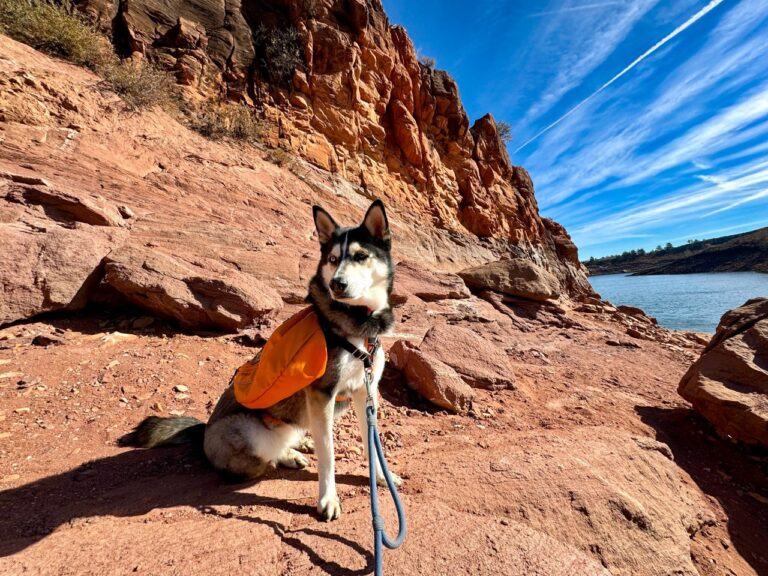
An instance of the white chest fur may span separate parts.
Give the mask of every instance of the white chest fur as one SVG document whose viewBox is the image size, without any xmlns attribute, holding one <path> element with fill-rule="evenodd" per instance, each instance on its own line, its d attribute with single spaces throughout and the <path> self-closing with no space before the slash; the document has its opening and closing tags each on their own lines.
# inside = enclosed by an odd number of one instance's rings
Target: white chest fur
<svg viewBox="0 0 768 576">
<path fill-rule="evenodd" d="M 350 354 L 344 354 L 339 367 L 339 380 L 336 391 L 336 395 L 342 395 L 353 392 L 364 386 L 364 365 L 362 361 L 354 357 Z M 373 377 L 372 390 L 376 390 L 384 368 L 385 362 L 385 358 L 383 350 L 379 348 L 373 358 Z M 349 341 L 359 349 L 364 349 L 364 341 L 361 339 L 353 338 Z"/>
</svg>

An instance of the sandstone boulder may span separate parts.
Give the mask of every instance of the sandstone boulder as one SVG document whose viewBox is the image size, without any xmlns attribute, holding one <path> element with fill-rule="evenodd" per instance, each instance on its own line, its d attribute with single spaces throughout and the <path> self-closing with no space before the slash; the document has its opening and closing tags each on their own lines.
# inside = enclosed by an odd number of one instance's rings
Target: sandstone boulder
<svg viewBox="0 0 768 576">
<path fill-rule="evenodd" d="M 233 331 L 269 320 L 282 306 L 282 301 L 278 293 L 270 287 L 248 275 L 231 270 L 224 271 L 213 266 L 205 267 L 205 261 L 199 260 L 193 265 L 160 251 L 133 247 L 127 247 L 105 258 L 105 282 L 133 303 L 155 314 L 175 320 L 186 328 L 212 328 Z"/>
<path fill-rule="evenodd" d="M 32 317 L 41 313 L 65 309 L 72 310 L 84 307 L 102 274 L 101 263 L 102 259 L 125 241 L 127 234 L 123 229 L 88 226 L 66 228 L 49 222 L 33 224 L 22 222 L 0 223 L 0 279 L 0 325 Z"/>
<path fill-rule="evenodd" d="M 472 387 L 489 389 L 514 388 L 514 375 L 512 367 L 503 348 L 488 340 L 470 329 L 459 326 L 435 325 L 426 334 L 419 348 L 424 354 L 437 359 L 451 367 Z"/>
<path fill-rule="evenodd" d="M 768 298 L 758 298 L 747 302 L 741 307 L 726 313 L 722 318 L 714 336 L 699 359 L 692 365 L 679 384 L 678 391 L 699 412 L 713 424 L 720 435 L 747 443 L 768 446 Z"/>
<path fill-rule="evenodd" d="M 478 290 L 489 290 L 517 297 L 538 301 L 544 301 L 558 298 L 560 294 L 560 283 L 551 273 L 529 260 L 522 258 L 513 258 L 500 260 L 466 269 L 458 273 L 469 287 Z"/>
<path fill-rule="evenodd" d="M 470 407 L 474 392 L 451 367 L 436 358 L 422 352 L 413 344 L 403 340 L 398 340 L 389 351 L 391 364 L 404 374 L 406 383 L 420 395 L 435 405 L 457 413 L 465 413 Z"/>
<path fill-rule="evenodd" d="M 463 280 L 457 274 L 434 272 L 410 262 L 401 262 L 396 266 L 395 281 L 393 296 L 396 300 L 405 300 L 410 294 L 426 301 L 432 301 L 450 299 L 463 299 L 468 298 L 472 295 Z"/>
</svg>

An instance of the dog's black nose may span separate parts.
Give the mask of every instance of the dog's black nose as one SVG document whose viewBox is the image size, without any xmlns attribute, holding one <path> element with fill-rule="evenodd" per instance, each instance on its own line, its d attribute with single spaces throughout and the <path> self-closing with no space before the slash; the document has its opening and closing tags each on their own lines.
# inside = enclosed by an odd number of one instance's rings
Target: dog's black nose
<svg viewBox="0 0 768 576">
<path fill-rule="evenodd" d="M 333 278 L 330 283 L 330 287 L 333 292 L 337 294 L 340 294 L 345 292 L 347 288 L 347 284 L 345 281 L 335 278 Z"/>
</svg>

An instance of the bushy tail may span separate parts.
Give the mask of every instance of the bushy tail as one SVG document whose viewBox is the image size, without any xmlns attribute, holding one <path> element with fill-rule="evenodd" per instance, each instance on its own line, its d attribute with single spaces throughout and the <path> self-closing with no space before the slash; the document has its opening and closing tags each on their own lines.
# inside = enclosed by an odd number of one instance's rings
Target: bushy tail
<svg viewBox="0 0 768 576">
<path fill-rule="evenodd" d="M 125 444 L 138 447 L 151 448 L 162 446 L 186 444 L 191 443 L 202 447 L 204 436 L 205 424 L 196 418 L 190 417 L 175 417 L 165 418 L 154 416 L 150 416 L 140 422 L 126 440 Z"/>
</svg>

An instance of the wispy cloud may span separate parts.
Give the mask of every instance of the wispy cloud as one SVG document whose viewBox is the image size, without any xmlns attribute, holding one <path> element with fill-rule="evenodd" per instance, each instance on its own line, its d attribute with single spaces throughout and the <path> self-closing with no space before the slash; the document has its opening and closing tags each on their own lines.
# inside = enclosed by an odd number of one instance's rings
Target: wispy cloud
<svg viewBox="0 0 768 576">
<path fill-rule="evenodd" d="M 566 6 L 559 9 L 528 14 L 528 17 L 537 17 L 555 15 L 586 11 L 619 5 L 624 5 L 623 1 L 615 1 L 594 3 L 571 6 Z"/>
<path fill-rule="evenodd" d="M 562 116 L 542 129 L 526 141 L 515 150 L 516 154 L 544 134 L 549 131 L 582 107 L 588 102 L 613 84 L 651 55 L 714 9 L 721 4 L 725 0 L 712 0 L 704 7 L 647 50 L 596 90 L 573 107 Z"/>
<path fill-rule="evenodd" d="M 596 218 L 573 230 L 573 234 L 580 239 L 581 246 L 591 246 L 618 237 L 629 238 L 661 224 L 667 224 L 704 219 L 768 197 L 768 161 L 763 160 L 718 174 L 697 176 L 698 183 L 690 186 L 679 192 L 652 202 L 648 202 Z"/>
<path fill-rule="evenodd" d="M 567 6 L 551 12 L 560 18 L 552 18 L 549 24 L 542 32 L 542 40 L 550 45 L 542 49 L 551 61 L 544 66 L 544 70 L 556 64 L 555 74 L 549 81 L 540 99 L 527 110 L 519 128 L 525 132 L 527 126 L 535 123 L 561 101 L 563 97 L 577 87 L 608 58 L 625 39 L 641 18 L 657 4 L 658 0 L 636 0 L 630 4 L 613 2 L 578 6 Z M 570 12 L 579 11 L 588 6 L 594 13 L 574 18 Z M 552 30 L 558 30 L 558 42 L 552 42 Z"/>
<path fill-rule="evenodd" d="M 589 102 L 544 136 L 522 160 L 533 176 L 542 212 L 566 223 L 578 245 L 595 254 L 594 246 L 611 246 L 640 234 L 652 234 L 649 244 L 664 242 L 694 225 L 699 229 L 731 226 L 762 213 L 768 215 L 768 165 L 764 165 L 768 146 L 768 61 L 763 56 L 768 37 L 768 3 L 743 2 L 731 6 L 703 35 L 685 37 L 684 50 L 669 51 L 650 61 L 649 67 Z"/>
</svg>

